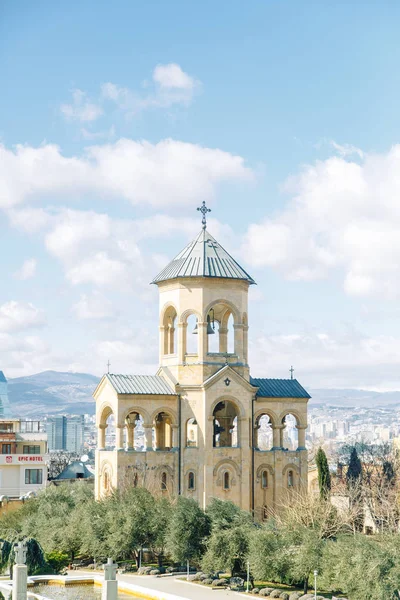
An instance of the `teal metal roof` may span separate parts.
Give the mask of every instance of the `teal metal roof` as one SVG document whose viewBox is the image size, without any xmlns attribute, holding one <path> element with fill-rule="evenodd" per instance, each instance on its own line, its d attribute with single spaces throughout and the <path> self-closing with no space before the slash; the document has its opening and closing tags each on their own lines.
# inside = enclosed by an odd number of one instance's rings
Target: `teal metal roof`
<svg viewBox="0 0 400 600">
<path fill-rule="evenodd" d="M 83 479 L 92 478 L 94 477 L 93 473 L 89 470 L 83 462 L 78 461 L 74 461 L 63 470 L 60 474 L 55 477 L 56 480 L 65 480 L 81 478 Z"/>
<path fill-rule="evenodd" d="M 177 395 L 175 391 L 161 376 L 133 375 L 111 374 L 106 374 L 105 376 L 118 394 L 158 395 Z"/>
<path fill-rule="evenodd" d="M 152 282 L 156 284 L 168 280 L 179 278 L 197 277 L 218 278 L 234 279 L 247 281 L 251 284 L 256 284 L 253 279 L 227 252 L 208 232 L 205 228 L 202 230 L 195 240 L 190 243 L 157 275 Z"/>
<path fill-rule="evenodd" d="M 4 375 L 3 371 L 0 371 L 0 382 L 5 383 L 7 383 L 7 381 Z"/>
<path fill-rule="evenodd" d="M 304 389 L 296 379 L 278 379 L 256 378 L 250 377 L 250 383 L 254 386 L 259 388 L 256 397 L 275 398 L 312 398 L 305 389 Z"/>
</svg>

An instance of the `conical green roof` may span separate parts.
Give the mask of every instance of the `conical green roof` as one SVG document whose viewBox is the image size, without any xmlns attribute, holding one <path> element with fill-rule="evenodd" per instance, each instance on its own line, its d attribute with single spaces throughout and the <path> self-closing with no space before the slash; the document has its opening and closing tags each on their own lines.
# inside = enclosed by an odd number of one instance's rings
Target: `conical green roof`
<svg viewBox="0 0 400 600">
<path fill-rule="evenodd" d="M 198 236 L 181 251 L 154 279 L 152 283 L 157 284 L 161 282 L 178 278 L 202 277 L 231 279 L 248 281 L 250 285 L 256 283 L 253 279 L 228 253 L 209 233 L 206 229 L 202 229 Z"/>
</svg>

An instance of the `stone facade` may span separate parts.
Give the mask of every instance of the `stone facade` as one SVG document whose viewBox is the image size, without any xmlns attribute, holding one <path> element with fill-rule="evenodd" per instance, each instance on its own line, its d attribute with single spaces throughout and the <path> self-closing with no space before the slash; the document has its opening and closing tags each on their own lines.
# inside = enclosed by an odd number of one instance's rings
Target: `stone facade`
<svg viewBox="0 0 400 600">
<path fill-rule="evenodd" d="M 307 487 L 307 452 L 305 448 L 308 394 L 296 380 L 251 379 L 248 361 L 248 290 L 253 281 L 250 277 L 241 277 L 201 275 L 198 268 L 194 276 L 188 273 L 170 278 L 156 279 L 160 299 L 159 320 L 160 342 L 159 369 L 155 377 L 105 375 L 95 392 L 98 435 L 98 446 L 96 458 L 96 497 L 101 498 L 112 489 L 127 485 L 143 485 L 155 492 L 174 495 L 179 494 L 195 498 L 204 508 L 213 497 L 231 500 L 244 509 L 252 511 L 257 519 L 266 518 L 270 510 L 276 507 L 284 494 Z M 106 428 L 112 414 L 116 426 L 115 449 L 106 449 Z M 289 450 L 285 434 L 289 413 L 293 421 L 292 433 L 296 433 L 296 444 Z M 218 254 L 219 244 L 205 230 L 198 244 L 204 244 L 204 257 L 212 239 L 212 249 Z M 134 442 L 140 427 L 144 430 L 144 446 L 139 451 Z M 171 264 L 182 263 L 182 254 Z M 270 437 L 263 433 L 268 428 Z"/>
</svg>

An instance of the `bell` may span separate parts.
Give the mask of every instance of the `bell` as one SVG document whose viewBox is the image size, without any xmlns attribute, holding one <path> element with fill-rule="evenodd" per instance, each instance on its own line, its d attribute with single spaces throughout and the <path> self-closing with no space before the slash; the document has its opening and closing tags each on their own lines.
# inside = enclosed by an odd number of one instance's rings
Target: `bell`
<svg viewBox="0 0 400 600">
<path fill-rule="evenodd" d="M 198 334 L 198 323 L 196 319 L 196 323 L 194 328 L 192 334 Z"/>
<path fill-rule="evenodd" d="M 210 335 L 215 333 L 213 326 L 212 326 L 210 321 L 210 317 L 208 314 L 207 319 L 207 335 Z"/>
</svg>

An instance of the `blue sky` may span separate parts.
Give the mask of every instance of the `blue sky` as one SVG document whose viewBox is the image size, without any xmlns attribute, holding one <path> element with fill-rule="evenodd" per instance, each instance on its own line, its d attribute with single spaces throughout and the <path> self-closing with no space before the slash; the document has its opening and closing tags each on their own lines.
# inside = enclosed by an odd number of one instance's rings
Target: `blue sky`
<svg viewBox="0 0 400 600">
<path fill-rule="evenodd" d="M 86 2 L 3 3 L 0 8 L 0 54 L 3 90 L 0 96 L 0 206 L 2 221 L 0 312 L 0 367 L 11 377 L 51 368 L 102 373 L 109 357 L 115 372 L 154 372 L 157 360 L 157 290 L 147 282 L 196 234 L 201 224 L 195 209 L 204 198 L 212 208 L 209 230 L 259 283 L 251 292 L 251 366 L 254 376 L 286 377 L 292 363 L 301 382 L 306 386 L 399 389 L 400 335 L 398 300 L 400 295 L 398 226 L 400 187 L 399 110 L 399 55 L 398 28 L 400 8 L 397 2 L 220 2 Z"/>
</svg>

